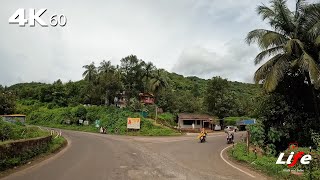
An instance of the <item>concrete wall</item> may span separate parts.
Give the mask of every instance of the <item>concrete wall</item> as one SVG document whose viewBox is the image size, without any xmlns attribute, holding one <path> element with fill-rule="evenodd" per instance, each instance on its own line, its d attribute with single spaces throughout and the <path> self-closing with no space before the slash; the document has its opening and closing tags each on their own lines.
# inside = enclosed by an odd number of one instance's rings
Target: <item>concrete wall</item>
<svg viewBox="0 0 320 180">
<path fill-rule="evenodd" d="M 178 127 L 182 128 L 180 129 L 187 128 L 192 128 L 192 124 L 190 125 L 184 125 L 183 120 L 179 120 Z M 201 120 L 194 120 L 194 127 L 197 128 L 202 128 L 202 125 L 203 121 Z M 197 121 L 200 121 L 200 124 L 197 124 Z"/>
<path fill-rule="evenodd" d="M 25 117 L 13 117 L 9 116 L 11 117 L 6 116 L 8 117 L 3 117 L 4 120 L 8 122 L 14 122 L 12 123 L 17 122 L 25 123 Z"/>
</svg>

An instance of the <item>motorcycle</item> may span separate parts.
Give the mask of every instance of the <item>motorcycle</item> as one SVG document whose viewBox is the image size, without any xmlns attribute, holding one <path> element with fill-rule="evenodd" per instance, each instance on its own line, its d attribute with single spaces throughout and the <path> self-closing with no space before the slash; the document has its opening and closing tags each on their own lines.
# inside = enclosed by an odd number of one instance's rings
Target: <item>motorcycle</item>
<svg viewBox="0 0 320 180">
<path fill-rule="evenodd" d="M 232 134 L 228 134 L 227 137 L 227 144 L 232 144 L 233 142 L 233 135 Z"/>
<path fill-rule="evenodd" d="M 201 133 L 198 137 L 198 138 L 200 141 L 200 143 L 206 142 L 206 133 Z"/>
<path fill-rule="evenodd" d="M 228 135 L 227 138 L 227 144 L 232 144 L 233 142 L 233 135 Z"/>
</svg>

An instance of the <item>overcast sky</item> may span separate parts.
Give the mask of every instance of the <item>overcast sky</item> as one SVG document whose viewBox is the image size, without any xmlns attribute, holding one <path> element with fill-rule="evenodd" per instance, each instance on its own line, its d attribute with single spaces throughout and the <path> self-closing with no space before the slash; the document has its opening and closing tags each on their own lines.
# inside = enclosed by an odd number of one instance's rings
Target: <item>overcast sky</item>
<svg viewBox="0 0 320 180">
<path fill-rule="evenodd" d="M 233 81 L 252 82 L 254 72 L 258 67 L 254 66 L 253 59 L 259 50 L 255 46 L 247 46 L 244 40 L 247 33 L 256 28 L 265 28 L 269 27 L 256 14 L 256 5 L 269 2 L 264 0 L 137 0 L 79 0 L 75 1 L 17 0 L 0 1 L 0 85 L 11 85 L 16 83 L 33 81 L 50 82 L 60 79 L 65 82 L 69 80 L 80 80 L 83 71 L 82 66 L 93 61 L 97 64 L 103 60 L 110 60 L 115 64 L 119 64 L 122 57 L 133 54 L 144 60 L 153 62 L 157 67 L 188 76 L 198 76 L 204 78 L 210 78 L 214 76 L 221 76 Z M 65 27 L 41 27 L 37 23 L 35 27 L 20 27 L 16 24 L 9 24 L 7 19 L 19 8 L 34 9 L 47 8 L 47 12 L 41 17 L 45 22 L 49 23 L 49 16 L 53 14 L 64 14 L 68 20 Z M 295 1 L 289 0 L 291 8 Z"/>
</svg>

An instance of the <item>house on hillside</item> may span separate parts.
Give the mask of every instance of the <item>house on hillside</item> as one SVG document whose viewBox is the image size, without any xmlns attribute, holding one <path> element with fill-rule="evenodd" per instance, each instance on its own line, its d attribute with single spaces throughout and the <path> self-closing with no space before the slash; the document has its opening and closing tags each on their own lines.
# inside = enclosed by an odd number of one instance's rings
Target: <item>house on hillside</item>
<svg viewBox="0 0 320 180">
<path fill-rule="evenodd" d="M 25 123 L 26 119 L 26 115 L 20 114 L 13 114 L 11 115 L 0 115 L 0 117 L 2 117 L 4 121 L 10 122 L 13 123 L 19 122 L 23 124 Z"/>
<path fill-rule="evenodd" d="M 114 105 L 115 103 L 116 107 L 123 108 L 127 106 L 127 102 L 128 100 L 126 95 L 125 92 L 121 92 L 123 93 L 119 93 L 115 96 L 114 101 Z"/>
<path fill-rule="evenodd" d="M 153 94 L 149 93 L 139 93 L 140 101 L 141 103 L 148 104 L 154 104 L 155 102 L 155 98 Z"/>
<path fill-rule="evenodd" d="M 178 129 L 185 130 L 199 130 L 202 128 L 208 129 L 212 130 L 214 128 L 214 124 L 216 124 L 213 118 L 210 116 L 206 114 L 202 114 L 184 113 L 179 113 L 177 117 Z M 194 123 L 194 128 L 193 126 Z"/>
</svg>

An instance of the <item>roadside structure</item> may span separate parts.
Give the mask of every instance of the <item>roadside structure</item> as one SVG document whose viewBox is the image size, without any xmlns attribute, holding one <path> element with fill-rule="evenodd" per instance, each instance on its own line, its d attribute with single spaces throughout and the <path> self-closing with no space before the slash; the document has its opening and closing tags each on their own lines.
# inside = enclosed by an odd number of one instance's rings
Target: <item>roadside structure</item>
<svg viewBox="0 0 320 180">
<path fill-rule="evenodd" d="M 0 117 L 2 117 L 4 121 L 10 122 L 13 123 L 19 122 L 24 124 L 26 120 L 26 115 L 20 114 L 13 114 L 9 115 L 0 115 Z"/>
<path fill-rule="evenodd" d="M 177 117 L 178 129 L 188 131 L 198 131 L 202 128 L 204 128 L 208 130 L 213 130 L 213 128 L 216 123 L 213 118 L 209 115 L 205 114 L 201 114 L 185 113 L 179 113 Z"/>
<path fill-rule="evenodd" d="M 154 104 L 155 102 L 155 98 L 153 94 L 149 93 L 139 93 L 140 101 L 141 103 L 148 104 Z"/>
<path fill-rule="evenodd" d="M 124 108 L 127 106 L 127 102 L 128 100 L 126 95 L 125 92 L 121 92 L 123 93 L 118 93 L 114 99 L 114 104 L 117 106 L 115 107 Z"/>
<path fill-rule="evenodd" d="M 237 121 L 237 123 L 236 123 L 239 128 L 239 130 L 245 130 L 245 128 L 247 125 L 254 124 L 256 123 L 256 119 L 247 119 L 243 120 Z"/>
</svg>

